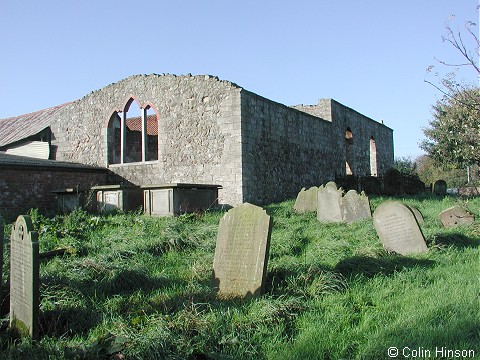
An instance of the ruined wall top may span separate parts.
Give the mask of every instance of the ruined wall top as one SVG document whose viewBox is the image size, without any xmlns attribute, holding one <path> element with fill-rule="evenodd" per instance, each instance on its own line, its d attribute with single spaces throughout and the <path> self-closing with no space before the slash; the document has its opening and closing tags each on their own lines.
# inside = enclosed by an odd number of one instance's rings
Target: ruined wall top
<svg viewBox="0 0 480 360">
<path fill-rule="evenodd" d="M 302 111 L 330 122 L 335 121 L 338 117 L 334 116 L 343 111 L 354 113 L 362 118 L 367 121 L 371 121 L 387 129 L 392 130 L 392 129 L 380 122 L 362 114 L 355 110 L 331 98 L 326 98 L 322 99 L 319 99 L 317 104 L 313 105 L 307 105 L 301 104 L 292 106 L 292 108 Z"/>
<path fill-rule="evenodd" d="M 156 79 L 161 80 L 171 81 L 176 79 L 179 80 L 185 79 L 186 80 L 208 80 L 221 83 L 229 87 L 233 88 L 242 89 L 243 88 L 233 82 L 226 80 L 221 80 L 218 76 L 208 75 L 209 74 L 201 75 L 193 75 L 189 73 L 185 75 L 178 75 L 166 73 L 159 74 L 153 73 L 151 74 L 142 74 L 132 75 L 128 77 L 93 91 L 78 100 L 81 100 L 94 94 L 105 89 L 125 83 L 130 82 L 135 82 L 145 80 L 152 80 Z"/>
</svg>

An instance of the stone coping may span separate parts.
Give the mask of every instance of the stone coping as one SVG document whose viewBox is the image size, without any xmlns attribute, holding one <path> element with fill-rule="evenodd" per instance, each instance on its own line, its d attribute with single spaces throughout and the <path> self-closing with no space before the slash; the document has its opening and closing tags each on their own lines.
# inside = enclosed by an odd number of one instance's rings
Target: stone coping
<svg viewBox="0 0 480 360">
<path fill-rule="evenodd" d="M 51 193 L 60 194 L 70 194 L 79 193 L 83 193 L 88 191 L 88 189 L 82 189 L 70 188 L 66 188 L 64 189 L 60 189 L 52 190 Z"/>
<path fill-rule="evenodd" d="M 132 189 L 136 189 L 140 188 L 138 186 L 130 185 L 125 185 L 115 184 L 113 185 L 99 185 L 91 187 L 92 190 L 117 190 Z"/>
<path fill-rule="evenodd" d="M 172 188 L 176 188 L 197 189 L 213 189 L 215 188 L 219 189 L 223 187 L 220 185 L 206 184 L 202 184 L 180 183 L 165 183 L 163 184 L 152 184 L 144 185 L 140 186 L 140 188 L 145 189 L 151 189 Z"/>
</svg>

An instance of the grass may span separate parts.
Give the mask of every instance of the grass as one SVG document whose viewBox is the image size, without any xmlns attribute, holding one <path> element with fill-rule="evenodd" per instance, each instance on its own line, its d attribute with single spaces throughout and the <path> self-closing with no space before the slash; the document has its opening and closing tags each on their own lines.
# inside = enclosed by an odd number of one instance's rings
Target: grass
<svg viewBox="0 0 480 360">
<path fill-rule="evenodd" d="M 150 218 L 137 213 L 97 216 L 81 211 L 47 220 L 33 210 L 31 214 L 40 235 L 40 252 L 68 248 L 64 255 L 43 259 L 41 263 L 40 341 L 16 339 L 7 330 L 1 333 L 2 346 L 0 353 L 2 359 L 373 359 L 387 358 L 388 347 L 432 350 L 433 354 L 436 347 L 480 352 L 479 265 L 480 226 L 478 219 L 473 225 L 447 229 L 441 227 L 438 218 L 439 211 L 459 203 L 480 218 L 480 197 L 464 202 L 452 197 L 440 198 L 424 197 L 398 199 L 421 210 L 425 220 L 422 229 L 429 247 L 428 253 L 402 257 L 386 253 L 378 240 L 371 219 L 349 224 L 320 224 L 314 214 L 295 214 L 292 201 L 269 205 L 265 210 L 274 218 L 265 294 L 257 299 L 219 301 L 211 289 L 212 268 L 218 224 L 223 212 L 214 211 L 201 215 L 185 215 L 173 218 Z M 8 245 L 4 253 L 4 287 L 8 274 Z M 376 197 L 371 199 L 372 211 L 386 198 Z M 5 233 L 9 234 L 11 226 L 7 224 Z"/>
</svg>

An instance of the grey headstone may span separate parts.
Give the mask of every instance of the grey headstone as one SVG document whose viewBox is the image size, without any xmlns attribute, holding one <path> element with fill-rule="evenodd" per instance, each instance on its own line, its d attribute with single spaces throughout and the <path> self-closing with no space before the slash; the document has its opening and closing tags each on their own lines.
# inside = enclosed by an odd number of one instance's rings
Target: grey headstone
<svg viewBox="0 0 480 360">
<path fill-rule="evenodd" d="M 419 210 L 415 207 L 414 206 L 406 205 L 413 213 L 416 219 L 418 224 L 423 224 L 425 222 L 423 216 Z"/>
<path fill-rule="evenodd" d="M 337 189 L 337 185 L 333 182 L 329 182 L 323 187 L 319 187 L 317 194 L 317 219 L 322 222 L 343 222 L 343 210 L 342 201 L 343 189 Z"/>
<path fill-rule="evenodd" d="M 10 265 L 10 328 L 21 336 L 29 336 L 33 339 L 37 339 L 38 335 L 38 324 L 39 302 L 40 298 L 39 291 L 39 255 L 38 236 L 37 232 L 33 231 L 33 226 L 30 217 L 24 215 L 20 215 L 12 229 L 11 236 Z"/>
<path fill-rule="evenodd" d="M 387 251 L 392 251 L 402 255 L 406 255 L 428 251 L 425 240 L 413 213 L 408 207 L 397 201 L 385 201 L 378 206 L 373 215 L 374 226 L 381 241 Z"/>
<path fill-rule="evenodd" d="M 245 298 L 261 295 L 264 291 L 271 227 L 271 219 L 262 208 L 248 203 L 244 203 L 228 211 L 220 221 L 213 265 L 215 286 L 218 290 L 218 296 L 222 298 L 231 298 L 238 297 Z"/>
<path fill-rule="evenodd" d="M 469 213 L 460 207 L 459 206 L 455 206 L 442 211 L 439 215 L 440 221 L 444 227 L 451 227 L 470 224 L 474 222 L 474 218 L 472 214 Z"/>
<path fill-rule="evenodd" d="M 343 198 L 343 220 L 349 223 L 360 220 L 371 218 L 371 212 L 369 200 L 365 193 L 358 194 L 355 190 L 349 190 Z"/>
<path fill-rule="evenodd" d="M 433 183 L 432 190 L 433 194 L 440 196 L 444 196 L 446 195 L 447 187 L 447 183 L 443 180 L 437 180 Z"/>
<path fill-rule="evenodd" d="M 312 212 L 317 211 L 317 195 L 318 187 L 315 186 L 308 189 L 302 188 L 298 194 L 294 205 L 294 209 L 297 213 Z"/>
</svg>

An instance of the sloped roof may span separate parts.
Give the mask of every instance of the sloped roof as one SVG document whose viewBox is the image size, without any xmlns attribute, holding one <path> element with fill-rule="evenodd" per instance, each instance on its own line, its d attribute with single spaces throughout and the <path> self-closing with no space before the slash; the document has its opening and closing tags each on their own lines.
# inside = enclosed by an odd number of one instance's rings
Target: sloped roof
<svg viewBox="0 0 480 360">
<path fill-rule="evenodd" d="M 48 168 L 71 169 L 79 169 L 95 171 L 106 171 L 106 168 L 83 164 L 53 160 L 48 160 L 8 154 L 0 151 L 0 168 L 5 167 L 34 167 L 44 169 Z"/>
<path fill-rule="evenodd" d="M 147 134 L 150 135 L 158 135 L 158 127 L 157 118 L 156 114 L 152 114 L 147 116 L 147 125 L 146 123 L 147 130 Z M 126 119 L 126 125 L 129 130 L 141 132 L 142 128 L 142 121 L 141 117 L 132 117 Z"/>
<path fill-rule="evenodd" d="M 52 116 L 58 112 L 61 109 L 71 102 L 67 103 L 31 113 L 9 118 L 0 119 L 0 146 L 4 146 L 26 138 L 36 134 L 50 126 Z"/>
</svg>

